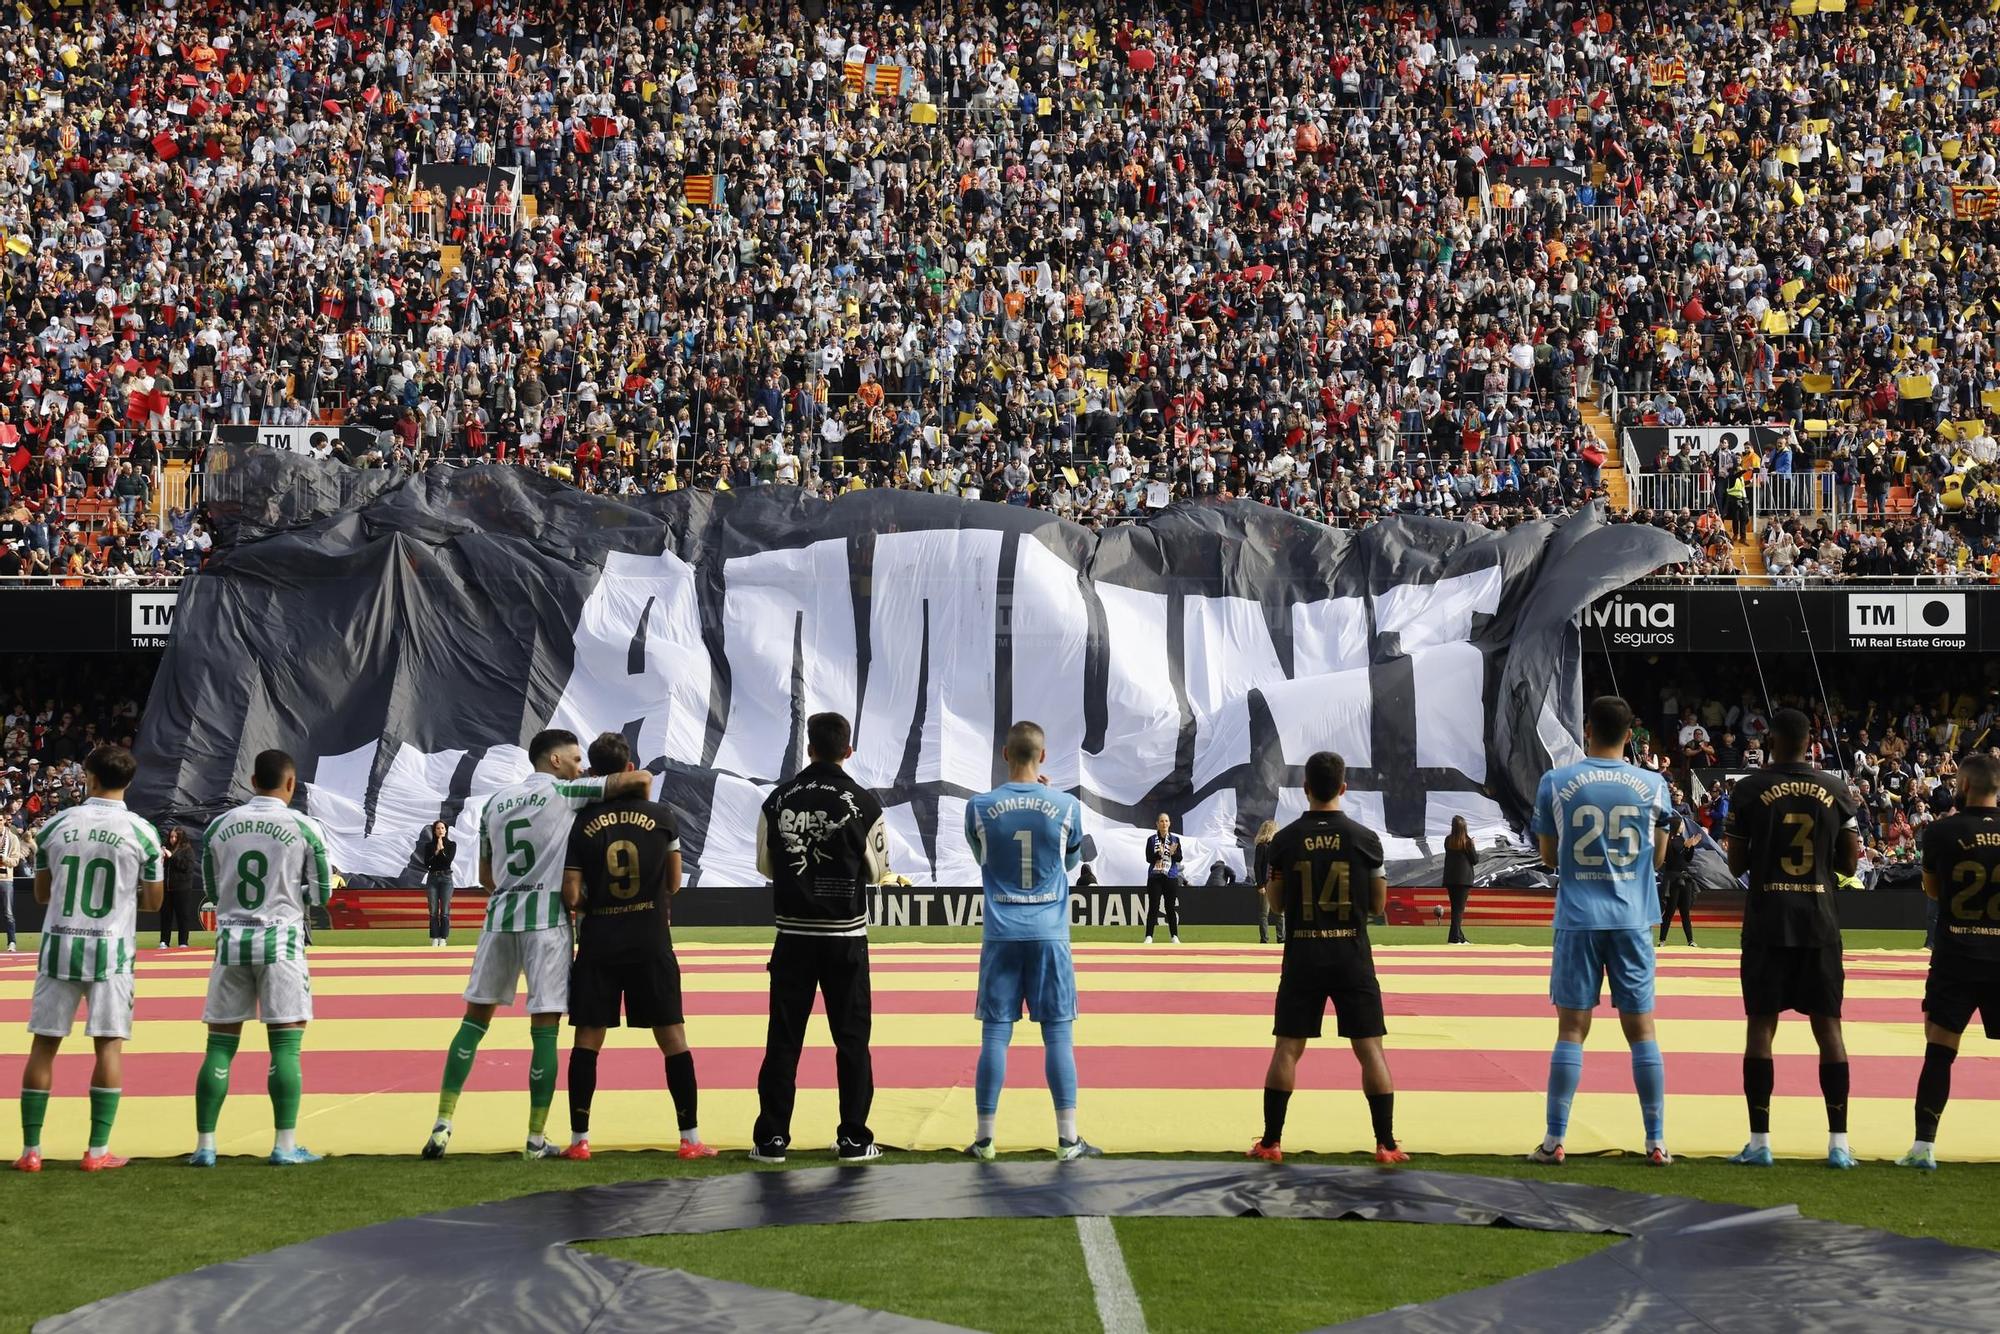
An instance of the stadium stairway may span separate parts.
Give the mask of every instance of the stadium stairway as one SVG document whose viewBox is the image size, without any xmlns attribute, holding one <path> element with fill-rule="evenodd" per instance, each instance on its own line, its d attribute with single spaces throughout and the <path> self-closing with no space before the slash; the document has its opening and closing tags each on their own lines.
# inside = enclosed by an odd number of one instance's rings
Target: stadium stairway
<svg viewBox="0 0 2000 1334">
<path fill-rule="evenodd" d="M 1618 440 L 1618 433 L 1612 420 L 1591 397 L 1585 396 L 1580 405 L 1583 420 L 1600 442 L 1606 453 L 1606 460 L 1601 472 L 1607 492 L 1607 500 L 1613 510 L 1622 512 L 1630 509 L 1630 494 Z"/>
</svg>

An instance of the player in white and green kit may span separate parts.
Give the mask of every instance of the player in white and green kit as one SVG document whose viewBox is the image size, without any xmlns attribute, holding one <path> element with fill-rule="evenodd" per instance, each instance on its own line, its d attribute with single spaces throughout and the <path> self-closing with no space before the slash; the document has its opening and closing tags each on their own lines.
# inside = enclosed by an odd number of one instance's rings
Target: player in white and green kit
<svg viewBox="0 0 2000 1334">
<path fill-rule="evenodd" d="M 109 1154 L 108 1145 L 122 1090 L 122 1046 L 132 1027 L 136 913 L 159 909 L 164 894 L 161 846 L 154 827 L 128 810 L 123 799 L 137 768 L 129 750 L 108 745 L 95 748 L 84 761 L 88 799 L 45 822 L 38 842 L 34 893 L 47 908 L 28 1027 L 34 1038 L 23 1074 L 20 1109 L 24 1145 L 16 1170 L 39 1173 L 42 1165 L 41 1141 L 55 1057 L 72 1028 L 79 1005 L 88 1001 L 87 1034 L 94 1040 L 96 1059 L 90 1091 L 90 1132 L 82 1169 L 97 1172 L 125 1166 L 126 1160 Z"/>
<path fill-rule="evenodd" d="M 256 755 L 250 780 L 255 796 L 211 822 L 202 839 L 202 869 L 205 906 L 216 913 L 217 944 L 203 1016 L 210 1032 L 195 1091 L 197 1146 L 188 1164 L 202 1168 L 216 1165 L 215 1133 L 244 1022 L 260 1017 L 267 1026 L 270 1060 L 267 1087 L 273 1106 L 277 1140 L 268 1161 L 276 1167 L 309 1164 L 320 1158 L 295 1142 L 302 1083 L 300 1056 L 304 1030 L 313 1013 L 306 955 L 310 908 L 325 904 L 331 892 L 332 871 L 324 832 L 314 819 L 289 807 L 296 790 L 296 765 L 285 751 L 272 749 Z"/>
<path fill-rule="evenodd" d="M 582 778 L 583 754 L 575 734 L 555 728 L 537 733 L 529 746 L 530 776 L 493 794 L 481 815 L 480 880 L 490 897 L 465 996 L 467 1005 L 461 1026 L 447 1051 L 436 1123 L 421 1152 L 425 1158 L 441 1158 L 448 1144 L 457 1102 L 497 1006 L 513 1004 L 521 975 L 527 973 L 531 1037 L 529 1132 L 524 1156 L 531 1159 L 562 1157 L 561 1149 L 545 1140 L 543 1132 L 557 1083 L 559 1024 L 567 1005 L 572 949 L 569 922 L 560 897 L 569 835 L 575 813 L 592 802 L 650 794 L 651 776 L 642 770 L 598 778 Z"/>
</svg>

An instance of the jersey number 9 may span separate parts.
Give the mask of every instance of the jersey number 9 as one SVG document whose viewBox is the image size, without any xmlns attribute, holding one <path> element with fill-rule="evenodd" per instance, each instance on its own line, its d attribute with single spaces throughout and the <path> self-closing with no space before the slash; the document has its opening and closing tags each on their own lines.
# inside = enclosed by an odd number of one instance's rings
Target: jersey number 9
<svg viewBox="0 0 2000 1334">
<path fill-rule="evenodd" d="M 627 840 L 619 840 L 609 844 L 605 850 L 605 866 L 611 894 L 618 900 L 630 900 L 638 894 L 640 887 L 640 858 L 635 844 Z"/>
<path fill-rule="evenodd" d="M 1637 805 L 1621 805 L 1610 808 L 1608 814 L 1601 808 L 1586 805 L 1576 808 L 1570 820 L 1575 835 L 1571 847 L 1571 862 L 1578 867 L 1596 867 L 1606 865 L 1622 870 L 1633 866 L 1642 856 L 1644 827 Z"/>
</svg>

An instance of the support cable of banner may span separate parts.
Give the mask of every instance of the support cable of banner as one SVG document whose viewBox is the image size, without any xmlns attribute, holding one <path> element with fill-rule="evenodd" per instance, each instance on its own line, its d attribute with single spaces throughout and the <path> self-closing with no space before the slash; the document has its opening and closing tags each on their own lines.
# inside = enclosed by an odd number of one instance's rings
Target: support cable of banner
<svg viewBox="0 0 2000 1334">
<path fill-rule="evenodd" d="M 1743 591 L 1743 584 L 1738 580 L 1736 587 L 1740 608 L 1758 676 L 1760 689 L 1765 705 L 1765 715 L 1767 720 L 1774 711 L 1766 680 L 1762 667 L 1753 624 L 1748 612 L 1747 599 Z"/>
<path fill-rule="evenodd" d="M 1834 715 L 1826 689 L 1802 594 L 1795 583 L 1793 590 L 1799 613 L 1800 623 L 1806 639 L 1809 656 L 1812 662 L 1824 713 L 1825 721 L 1836 757 L 1836 765 L 1844 781 L 1850 781 L 1845 762 L 1847 752 L 1834 725 Z"/>
</svg>

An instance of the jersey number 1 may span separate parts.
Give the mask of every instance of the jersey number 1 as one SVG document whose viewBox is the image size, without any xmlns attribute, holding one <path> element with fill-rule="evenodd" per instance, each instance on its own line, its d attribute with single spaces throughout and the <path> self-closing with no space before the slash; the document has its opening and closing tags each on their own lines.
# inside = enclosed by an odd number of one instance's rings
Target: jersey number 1
<svg viewBox="0 0 2000 1334">
<path fill-rule="evenodd" d="M 1034 866 L 1033 835 L 1031 830 L 1020 830 L 1014 836 L 1015 840 L 1020 846 L 1020 887 L 1024 892 L 1034 889 L 1037 883 Z"/>
</svg>

